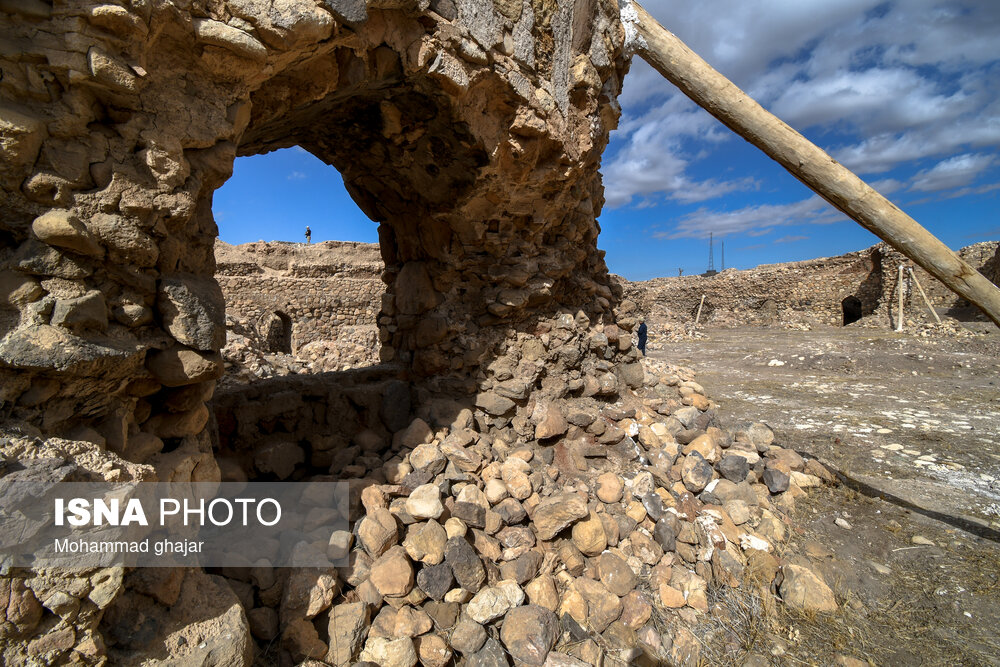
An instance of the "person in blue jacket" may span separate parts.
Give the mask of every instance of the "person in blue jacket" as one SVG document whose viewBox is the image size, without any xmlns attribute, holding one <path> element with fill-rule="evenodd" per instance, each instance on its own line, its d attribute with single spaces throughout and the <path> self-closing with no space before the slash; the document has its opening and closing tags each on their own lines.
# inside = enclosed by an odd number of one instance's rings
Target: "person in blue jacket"
<svg viewBox="0 0 1000 667">
<path fill-rule="evenodd" d="M 646 348 L 648 331 L 647 326 L 644 320 L 642 320 L 638 329 L 638 347 L 644 356 L 646 356 Z"/>
</svg>

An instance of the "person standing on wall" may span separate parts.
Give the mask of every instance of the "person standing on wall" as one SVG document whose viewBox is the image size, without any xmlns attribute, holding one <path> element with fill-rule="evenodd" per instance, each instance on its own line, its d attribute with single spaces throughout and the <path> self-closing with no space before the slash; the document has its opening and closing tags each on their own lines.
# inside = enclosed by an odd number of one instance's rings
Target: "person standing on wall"
<svg viewBox="0 0 1000 667">
<path fill-rule="evenodd" d="M 305 236 L 307 244 L 311 244 L 311 230 L 309 226 L 307 226 L 305 230 Z"/>
<path fill-rule="evenodd" d="M 642 354 L 646 357 L 646 350 L 648 330 L 644 318 L 640 323 L 638 330 L 638 347 Z"/>
</svg>

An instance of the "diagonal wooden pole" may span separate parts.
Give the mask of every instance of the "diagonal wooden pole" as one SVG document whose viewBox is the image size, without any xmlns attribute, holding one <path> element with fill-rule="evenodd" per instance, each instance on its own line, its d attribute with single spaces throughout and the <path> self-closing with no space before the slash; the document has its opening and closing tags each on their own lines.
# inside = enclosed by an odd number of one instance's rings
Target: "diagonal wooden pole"
<svg viewBox="0 0 1000 667">
<path fill-rule="evenodd" d="M 761 106 L 744 92 L 714 69 L 654 19 L 637 2 L 625 0 L 621 6 L 621 18 L 626 34 L 626 48 L 639 55 L 690 98 L 732 130 L 786 168 L 791 174 L 834 206 L 916 263 L 958 295 L 977 306 L 1000 328 L 1000 289 L 960 258 L 942 242 L 849 170 Z"/>
</svg>

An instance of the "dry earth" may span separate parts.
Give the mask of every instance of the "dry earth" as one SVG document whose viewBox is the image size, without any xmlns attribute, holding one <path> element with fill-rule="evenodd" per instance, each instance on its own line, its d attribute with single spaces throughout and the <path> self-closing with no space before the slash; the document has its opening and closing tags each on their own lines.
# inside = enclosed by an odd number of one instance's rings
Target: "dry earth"
<svg viewBox="0 0 1000 667">
<path fill-rule="evenodd" d="M 720 402 L 725 419 L 762 420 L 774 429 L 777 443 L 815 456 L 843 474 L 847 483 L 835 489 L 813 492 L 798 505 L 799 530 L 789 549 L 804 554 L 835 588 L 843 610 L 834 618 L 810 618 L 779 612 L 779 626 L 772 628 L 765 645 L 774 664 L 817 664 L 815 656 L 840 651 L 886 665 L 1000 665 L 997 620 L 1000 616 L 1000 398 L 1000 332 L 980 327 L 976 336 L 931 336 L 848 327 L 798 331 L 747 328 L 703 331 L 704 337 L 668 343 L 650 356 L 695 368 L 706 392 Z"/>
</svg>

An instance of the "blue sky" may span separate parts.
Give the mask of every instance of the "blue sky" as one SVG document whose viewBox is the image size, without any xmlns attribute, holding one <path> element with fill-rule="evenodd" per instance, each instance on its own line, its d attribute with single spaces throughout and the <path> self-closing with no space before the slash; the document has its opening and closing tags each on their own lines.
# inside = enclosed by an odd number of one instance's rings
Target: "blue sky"
<svg viewBox="0 0 1000 667">
<path fill-rule="evenodd" d="M 643 6 L 705 59 L 769 109 L 856 172 L 953 248 L 1000 237 L 1000 3 L 996 0 L 836 0 L 707 0 L 697 3 L 649 0 Z M 708 261 L 708 233 L 716 236 L 715 268 L 721 268 L 720 241 L 725 240 L 726 267 L 748 268 L 761 264 L 835 255 L 868 247 L 878 239 L 827 205 L 775 163 L 702 111 L 639 59 L 635 57 L 620 100 L 624 114 L 602 161 L 606 196 L 599 241 L 611 270 L 633 280 L 704 271 Z M 231 180 L 216 193 L 214 209 L 223 240 L 234 243 L 263 239 L 301 240 L 306 223 L 312 227 L 314 241 L 332 239 L 376 242 L 375 226 L 350 202 L 337 172 L 298 148 L 238 160 Z"/>
</svg>

